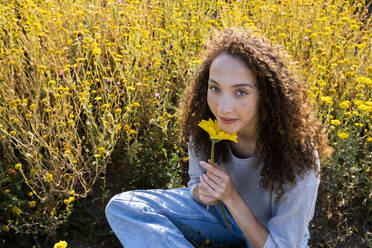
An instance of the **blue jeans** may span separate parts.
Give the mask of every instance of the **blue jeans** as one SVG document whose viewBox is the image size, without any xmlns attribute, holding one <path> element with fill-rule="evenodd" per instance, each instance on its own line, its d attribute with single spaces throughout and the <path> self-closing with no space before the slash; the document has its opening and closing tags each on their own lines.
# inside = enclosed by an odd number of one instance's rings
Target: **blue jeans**
<svg viewBox="0 0 372 248">
<path fill-rule="evenodd" d="M 252 247 L 234 220 L 227 208 L 224 206 L 225 212 L 230 223 L 231 231 L 227 230 L 219 205 L 212 205 L 208 207 L 203 203 L 196 201 L 192 196 L 188 188 L 177 188 L 169 190 L 158 189 L 146 190 L 139 190 L 129 191 L 117 194 L 110 200 L 105 209 L 106 216 L 109 224 L 121 243 L 126 248 L 142 248 L 154 247 L 158 248 L 163 247 L 192 248 L 201 244 L 205 244 L 207 239 L 212 243 L 239 244 L 237 243 L 246 244 L 248 248 Z M 307 242 L 310 236 L 307 229 L 304 239 L 302 247 L 307 248 Z"/>
</svg>

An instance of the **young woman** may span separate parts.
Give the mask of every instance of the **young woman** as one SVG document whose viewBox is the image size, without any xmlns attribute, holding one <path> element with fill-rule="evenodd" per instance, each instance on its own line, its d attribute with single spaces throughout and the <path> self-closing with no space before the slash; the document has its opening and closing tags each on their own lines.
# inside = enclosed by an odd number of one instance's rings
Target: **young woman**
<svg viewBox="0 0 372 248">
<path fill-rule="evenodd" d="M 320 160 L 331 152 L 320 122 L 314 116 L 303 83 L 294 76 L 287 66 L 286 55 L 282 48 L 261 37 L 255 35 L 246 29 L 231 28 L 213 33 L 202 51 L 203 60 L 191 85 L 188 85 L 180 104 L 181 116 L 181 138 L 189 138 L 189 177 L 188 188 L 141 190 L 130 191 L 118 194 L 112 198 L 106 208 L 106 215 L 110 225 L 124 247 L 187 247 L 208 242 L 237 244 L 242 243 L 255 248 L 306 248 L 310 237 L 309 223 L 313 217 L 319 182 Z M 216 144 L 216 164 L 210 165 L 211 142 L 207 133 L 198 126 L 200 120 L 210 118 L 216 120 L 223 131 L 238 134 L 238 143 L 223 141 Z M 221 200 L 232 230 L 227 230 L 220 208 L 216 203 Z"/>
</svg>

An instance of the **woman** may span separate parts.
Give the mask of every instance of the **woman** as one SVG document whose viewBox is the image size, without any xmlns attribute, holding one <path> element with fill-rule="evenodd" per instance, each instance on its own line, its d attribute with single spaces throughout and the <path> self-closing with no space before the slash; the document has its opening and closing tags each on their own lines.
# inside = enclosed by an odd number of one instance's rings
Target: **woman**
<svg viewBox="0 0 372 248">
<path fill-rule="evenodd" d="M 169 190 L 138 190 L 121 193 L 113 197 L 106 208 L 107 220 L 124 247 L 189 247 L 206 242 L 225 243 L 244 243 L 249 247 L 280 247 L 291 248 L 306 247 L 310 236 L 308 227 L 314 213 L 319 182 L 320 160 L 331 152 L 320 122 L 315 118 L 303 84 L 289 70 L 283 49 L 264 38 L 257 36 L 245 29 L 232 28 L 213 33 L 202 51 L 203 61 L 192 84 L 188 86 L 180 104 L 181 123 L 181 138 L 189 138 L 189 176 L 188 188 L 180 188 Z M 215 118 L 223 131 L 238 134 L 238 143 L 224 141 L 216 144 L 216 163 L 212 166 L 209 161 L 211 143 L 207 133 L 197 126 L 201 119 Z M 222 201 L 231 229 L 227 230 L 220 208 L 216 203 Z"/>
</svg>

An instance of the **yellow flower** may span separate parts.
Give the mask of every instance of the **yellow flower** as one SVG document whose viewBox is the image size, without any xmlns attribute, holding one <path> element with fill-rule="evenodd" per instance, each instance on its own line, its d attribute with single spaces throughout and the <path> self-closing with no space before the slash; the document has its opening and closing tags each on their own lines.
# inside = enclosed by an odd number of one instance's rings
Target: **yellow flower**
<svg viewBox="0 0 372 248">
<path fill-rule="evenodd" d="M 17 163 L 15 166 L 16 169 L 19 170 L 23 167 L 22 166 L 21 163 Z"/>
<path fill-rule="evenodd" d="M 18 215 L 22 213 L 21 209 L 20 209 L 16 206 L 15 205 L 12 209 L 12 212 Z"/>
<path fill-rule="evenodd" d="M 105 148 L 103 147 L 102 147 L 98 148 L 98 150 L 99 154 L 103 154 L 105 152 Z"/>
<path fill-rule="evenodd" d="M 338 120 L 331 120 L 331 124 L 337 126 L 341 124 L 342 123 Z"/>
<path fill-rule="evenodd" d="M 46 180 L 49 182 L 53 181 L 53 175 L 49 173 L 48 173 L 46 177 Z"/>
<path fill-rule="evenodd" d="M 67 172 L 64 176 L 64 180 L 66 181 L 70 181 L 72 178 L 72 176 L 68 173 Z"/>
<path fill-rule="evenodd" d="M 34 208 L 36 205 L 36 201 L 31 201 L 28 203 L 31 208 Z"/>
<path fill-rule="evenodd" d="M 321 101 L 326 103 L 328 106 L 332 106 L 333 105 L 333 101 L 331 97 L 329 96 L 323 96 L 322 98 L 321 96 Z"/>
<path fill-rule="evenodd" d="M 117 109 L 115 109 L 115 114 L 119 114 L 123 111 L 119 108 Z"/>
<path fill-rule="evenodd" d="M 349 134 L 344 132 L 339 132 L 338 135 L 340 138 L 345 139 L 349 137 Z"/>
<path fill-rule="evenodd" d="M 59 242 L 55 244 L 53 248 L 66 248 L 67 246 L 67 242 L 65 241 L 59 241 Z"/>
<path fill-rule="evenodd" d="M 238 137 L 236 133 L 233 133 L 233 134 L 222 131 L 219 126 L 217 120 L 215 120 L 213 121 L 210 117 L 208 121 L 204 120 L 201 120 L 198 125 L 200 127 L 207 132 L 212 140 L 230 140 L 236 143 L 238 143 L 237 139 Z"/>
<path fill-rule="evenodd" d="M 2 229 L 3 231 L 8 232 L 10 230 L 9 226 L 4 225 Z"/>
<path fill-rule="evenodd" d="M 357 25 L 352 25 L 351 27 L 350 25 L 350 30 L 353 31 L 355 31 L 359 29 L 359 26 Z"/>
<path fill-rule="evenodd" d="M 369 107 L 363 104 L 362 104 L 358 106 L 358 109 L 361 110 L 367 110 L 368 108 Z"/>
<path fill-rule="evenodd" d="M 196 59 L 192 61 L 192 63 L 197 64 L 199 64 L 203 62 L 201 59 Z"/>
<path fill-rule="evenodd" d="M 74 197 L 72 196 L 68 197 L 70 198 L 64 200 L 64 202 L 67 206 L 68 205 L 73 201 L 74 201 Z"/>
<path fill-rule="evenodd" d="M 75 194 L 75 190 L 74 189 L 70 191 L 69 194 L 71 195 Z"/>
<path fill-rule="evenodd" d="M 372 137 L 369 137 L 365 140 L 368 142 L 372 142 Z"/>
<path fill-rule="evenodd" d="M 33 168 L 32 168 L 29 173 L 30 178 L 31 177 L 35 174 L 36 170 Z"/>
<path fill-rule="evenodd" d="M 370 85 L 372 81 L 370 78 L 364 77 L 358 77 L 356 80 L 357 83 L 363 83 L 367 85 Z"/>
<path fill-rule="evenodd" d="M 93 48 L 92 52 L 94 56 L 95 55 L 101 55 L 101 49 L 97 47 Z"/>
<path fill-rule="evenodd" d="M 339 105 L 341 109 L 346 109 L 350 107 L 348 103 L 348 102 L 345 101 L 339 104 Z"/>
</svg>

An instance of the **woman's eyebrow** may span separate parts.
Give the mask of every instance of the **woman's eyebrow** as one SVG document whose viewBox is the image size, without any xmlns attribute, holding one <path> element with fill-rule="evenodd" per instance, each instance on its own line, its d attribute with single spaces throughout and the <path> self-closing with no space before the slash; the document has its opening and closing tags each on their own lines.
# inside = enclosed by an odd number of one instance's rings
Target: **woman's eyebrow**
<svg viewBox="0 0 372 248">
<path fill-rule="evenodd" d="M 231 86 L 235 88 L 240 87 L 245 87 L 245 86 L 249 87 L 253 89 L 253 86 L 251 84 L 247 83 L 238 83 L 240 84 L 235 84 Z M 218 85 L 221 85 L 213 79 L 211 78 L 210 77 L 208 81 L 214 83 Z"/>
</svg>

